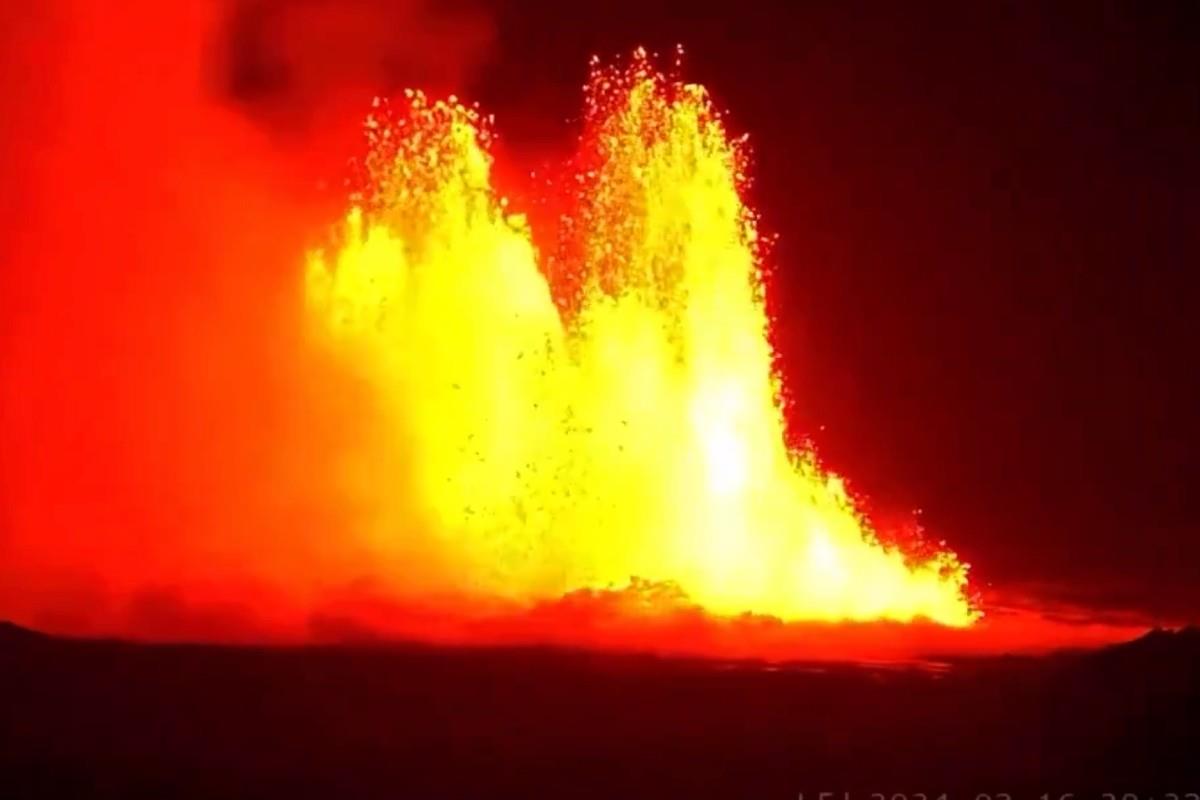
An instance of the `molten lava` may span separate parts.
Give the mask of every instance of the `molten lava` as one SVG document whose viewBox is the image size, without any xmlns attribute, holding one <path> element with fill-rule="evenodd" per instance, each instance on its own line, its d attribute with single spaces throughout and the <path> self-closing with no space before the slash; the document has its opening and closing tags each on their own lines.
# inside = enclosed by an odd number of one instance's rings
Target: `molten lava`
<svg viewBox="0 0 1200 800">
<path fill-rule="evenodd" d="M 662 75 L 639 50 L 628 69 L 592 67 L 583 132 L 554 246 L 538 250 L 528 222 L 493 188 L 490 121 L 469 107 L 411 92 L 402 107 L 379 102 L 367 122 L 366 184 L 354 198 L 333 246 L 309 256 L 306 294 L 315 333 L 369 389 L 382 423 L 377 439 L 350 447 L 340 468 L 344 490 L 356 503 L 360 537 L 401 592 L 441 591 L 530 605 L 575 591 L 665 585 L 655 597 L 682 598 L 716 615 L 761 614 L 788 620 L 928 620 L 965 627 L 977 617 L 965 596 L 967 567 L 946 549 L 918 554 L 882 543 L 837 476 L 822 469 L 809 449 L 788 447 L 764 303 L 761 244 L 754 215 L 744 202 L 745 160 L 741 142 L 731 140 L 703 88 Z"/>
</svg>

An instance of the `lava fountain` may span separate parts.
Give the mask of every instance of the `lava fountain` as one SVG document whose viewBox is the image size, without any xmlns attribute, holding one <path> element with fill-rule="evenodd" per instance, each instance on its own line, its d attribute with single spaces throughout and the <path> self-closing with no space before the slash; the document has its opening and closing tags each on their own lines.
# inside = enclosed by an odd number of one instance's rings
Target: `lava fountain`
<svg viewBox="0 0 1200 800">
<path fill-rule="evenodd" d="M 746 198 L 745 142 L 731 139 L 704 89 L 660 72 L 641 50 L 626 67 L 592 66 L 579 151 L 554 193 L 564 196 L 551 246 L 538 247 L 526 218 L 493 187 L 492 120 L 452 98 L 442 101 L 411 91 L 402 103 L 377 102 L 367 121 L 363 180 L 329 246 L 308 256 L 305 290 L 313 336 L 367 388 L 381 422 L 376 438 L 347 449 L 339 469 L 344 491 L 363 507 L 359 532 L 397 584 L 417 591 L 434 563 L 459 596 L 528 605 L 578 591 L 657 585 L 714 615 L 762 614 L 788 621 L 929 620 L 949 626 L 969 626 L 978 615 L 966 598 L 967 569 L 950 550 L 884 544 L 839 477 L 823 469 L 810 448 L 788 446 L 764 298 L 763 244 Z"/>
</svg>

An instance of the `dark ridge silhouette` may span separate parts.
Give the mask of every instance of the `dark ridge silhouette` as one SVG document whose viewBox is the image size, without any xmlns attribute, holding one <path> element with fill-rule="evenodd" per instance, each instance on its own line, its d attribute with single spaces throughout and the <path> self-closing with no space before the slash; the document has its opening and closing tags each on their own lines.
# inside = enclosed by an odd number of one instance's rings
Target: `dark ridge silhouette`
<svg viewBox="0 0 1200 800">
<path fill-rule="evenodd" d="M 1103 650 L 1034 657 L 971 658 L 932 668 L 724 662 L 536 647 L 466 648 L 380 644 L 259 647 L 148 644 L 48 637 L 5 623 L 0 628 L 0 797 L 380 797 L 793 797 L 831 791 L 869 800 L 872 793 L 958 797 L 1061 795 L 1188 793 L 1200 786 L 1195 724 L 1200 717 L 1200 638 L 1195 630 L 1161 631 Z"/>
<path fill-rule="evenodd" d="M 12 644 L 18 644 L 34 640 L 44 640 L 49 638 L 42 634 L 8 621 L 0 620 L 0 646 Z"/>
<path fill-rule="evenodd" d="M 1161 652 L 1182 649 L 1189 649 L 1194 652 L 1200 652 L 1200 628 L 1189 625 L 1176 630 L 1154 627 L 1143 635 L 1129 642 L 1114 646 L 1111 650 L 1115 652 L 1126 652 L 1135 650 L 1143 652 Z"/>
</svg>

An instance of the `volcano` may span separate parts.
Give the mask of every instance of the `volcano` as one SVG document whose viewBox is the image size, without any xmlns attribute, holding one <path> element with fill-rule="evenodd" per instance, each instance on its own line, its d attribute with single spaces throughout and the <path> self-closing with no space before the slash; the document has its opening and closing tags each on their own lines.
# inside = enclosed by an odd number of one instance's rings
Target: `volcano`
<svg viewBox="0 0 1200 800">
<path fill-rule="evenodd" d="M 1198 538 L 1195 531 L 1194 209 L 1199 185 L 1196 13 L 1189 3 L 1091 8 L 1027 4 L 517 3 L 486 0 L 217 0 L 201 3 L 47 0 L 0 11 L 0 470 L 0 797 L 786 796 L 821 800 L 1196 800 Z"/>
</svg>

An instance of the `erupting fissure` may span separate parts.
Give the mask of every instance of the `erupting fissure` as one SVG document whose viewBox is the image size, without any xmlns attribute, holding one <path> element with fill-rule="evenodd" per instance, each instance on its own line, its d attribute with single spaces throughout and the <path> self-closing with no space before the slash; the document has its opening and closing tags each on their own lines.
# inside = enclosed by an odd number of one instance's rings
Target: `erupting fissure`
<svg viewBox="0 0 1200 800">
<path fill-rule="evenodd" d="M 367 122 L 366 183 L 356 195 L 332 247 L 309 255 L 305 293 L 316 333 L 371 390 L 381 422 L 378 438 L 346 453 L 345 489 L 361 501 L 363 537 L 399 584 L 421 584 L 422 559 L 434 559 L 454 580 L 454 593 L 530 604 L 578 590 L 664 583 L 713 615 L 764 614 L 787 620 L 929 620 L 964 627 L 977 617 L 966 597 L 966 568 L 950 550 L 918 553 L 882 544 L 838 477 L 822 469 L 809 449 L 788 447 L 769 335 L 756 219 L 745 203 L 745 147 L 728 136 L 704 89 L 662 74 L 640 50 L 626 68 L 594 66 L 586 90 L 585 124 L 554 246 L 537 250 L 529 224 L 493 189 L 490 122 L 475 109 L 409 92 L 403 105 L 378 102 Z"/>
</svg>

